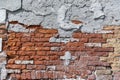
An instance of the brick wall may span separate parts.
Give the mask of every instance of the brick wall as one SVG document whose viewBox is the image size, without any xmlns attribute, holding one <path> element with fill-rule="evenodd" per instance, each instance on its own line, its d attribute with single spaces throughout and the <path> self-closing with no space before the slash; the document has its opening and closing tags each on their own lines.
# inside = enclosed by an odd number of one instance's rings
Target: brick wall
<svg viewBox="0 0 120 80">
<path fill-rule="evenodd" d="M 7 57 L 7 63 L 6 67 L 7 69 L 8 75 L 11 79 L 15 79 L 20 80 L 27 79 L 25 80 L 32 79 L 61 79 L 59 80 L 66 79 L 74 79 L 83 80 L 81 79 L 88 80 L 119 80 L 120 78 L 120 65 L 119 61 L 120 45 L 119 47 L 120 41 L 119 42 L 120 34 L 119 36 L 120 31 L 120 27 L 116 26 L 108 26 L 104 27 L 103 31 L 102 31 L 98 33 L 85 33 L 78 31 L 74 32 L 72 35 L 75 40 L 65 43 L 60 41 L 58 42 L 51 42 L 49 41 L 51 37 L 55 37 L 56 39 L 63 38 L 58 35 L 57 36 L 58 31 L 54 29 L 46 29 L 41 27 L 43 26 L 28 26 L 30 27 L 26 29 L 35 29 L 35 31 L 33 32 L 19 32 L 9 31 L 8 34 L 8 38 L 7 43 L 5 46 Z"/>
</svg>

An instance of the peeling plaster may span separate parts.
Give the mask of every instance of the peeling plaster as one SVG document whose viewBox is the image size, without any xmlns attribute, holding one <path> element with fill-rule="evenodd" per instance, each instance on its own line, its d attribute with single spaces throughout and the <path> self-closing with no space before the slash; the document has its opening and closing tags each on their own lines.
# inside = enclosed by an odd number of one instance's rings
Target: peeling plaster
<svg viewBox="0 0 120 80">
<path fill-rule="evenodd" d="M 33 29 L 27 29 L 21 25 L 19 24 L 10 24 L 8 28 L 8 32 L 9 31 L 22 32 L 32 32 L 36 30 Z"/>
<path fill-rule="evenodd" d="M 16 13 L 12 12 L 14 13 L 9 13 L 8 16 L 8 18 L 10 22 L 13 21 L 19 21 L 17 22 L 22 23 L 28 25 L 40 25 L 43 20 L 43 16 L 36 16 L 34 13 L 30 12 L 23 11 L 21 12 Z"/>
</svg>

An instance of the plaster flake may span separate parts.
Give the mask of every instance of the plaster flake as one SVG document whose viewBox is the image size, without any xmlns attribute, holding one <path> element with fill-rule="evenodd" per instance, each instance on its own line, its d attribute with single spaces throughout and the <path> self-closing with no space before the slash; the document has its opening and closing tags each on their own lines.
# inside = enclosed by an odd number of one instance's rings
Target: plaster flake
<svg viewBox="0 0 120 80">
<path fill-rule="evenodd" d="M 0 9 L 0 23 L 5 23 L 6 17 L 6 10 L 4 9 Z"/>
<path fill-rule="evenodd" d="M 19 21 L 17 22 L 22 23 L 28 25 L 40 25 L 43 20 L 43 16 L 36 16 L 35 14 L 31 12 L 26 12 L 24 11 L 16 14 L 14 13 L 9 13 L 8 15 L 8 19 L 10 22 L 13 21 Z"/>
<path fill-rule="evenodd" d="M 66 31 L 68 30 L 79 29 L 82 25 L 81 24 L 77 25 L 79 24 L 73 24 L 70 20 L 69 22 L 65 22 L 65 18 L 67 10 L 71 7 L 72 4 L 64 4 L 66 5 L 62 5 L 58 11 L 58 15 L 57 20 L 60 26 L 60 28 Z"/>
<path fill-rule="evenodd" d="M 7 69 L 7 73 L 19 73 L 22 72 L 18 69 Z"/>
<path fill-rule="evenodd" d="M 17 10 L 21 8 L 21 0 L 0 0 L 0 9 L 6 9 L 12 11 L 13 11 Z"/>
<path fill-rule="evenodd" d="M 60 59 L 64 60 L 64 65 L 66 66 L 70 64 L 70 60 L 72 60 L 76 59 L 76 57 L 71 55 L 72 54 L 68 51 L 66 51 L 64 56 L 61 56 Z"/>
<path fill-rule="evenodd" d="M 43 16 L 51 14 L 53 11 L 54 13 L 54 9 L 52 7 L 52 2 L 54 1 L 50 0 L 46 0 L 48 1 L 42 0 L 34 0 L 36 1 L 29 0 L 25 1 L 27 0 L 23 0 L 23 9 L 32 11 L 33 12 L 37 15 L 39 15 Z M 32 6 L 31 7 L 31 5 L 32 5 Z"/>
<path fill-rule="evenodd" d="M 19 24 L 10 24 L 8 28 L 9 31 L 22 32 L 33 32 L 35 30 L 33 29 L 27 29 L 21 25 Z"/>
<path fill-rule="evenodd" d="M 83 45 L 90 47 L 102 47 L 102 44 L 100 43 L 86 43 Z"/>
<path fill-rule="evenodd" d="M 93 2 L 90 8 L 90 10 L 94 12 L 94 19 L 102 17 L 104 18 L 104 13 L 103 13 L 101 4 L 96 0 L 93 0 Z"/>
<path fill-rule="evenodd" d="M 7 75 L 7 71 L 5 67 L 5 65 L 4 65 L 1 70 L 1 75 L 0 79 L 2 80 L 6 79 Z"/>
</svg>

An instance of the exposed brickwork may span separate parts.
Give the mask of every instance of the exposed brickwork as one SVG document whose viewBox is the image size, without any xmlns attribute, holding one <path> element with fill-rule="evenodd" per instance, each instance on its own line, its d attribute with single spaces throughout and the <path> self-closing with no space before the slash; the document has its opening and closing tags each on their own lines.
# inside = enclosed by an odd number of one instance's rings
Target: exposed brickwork
<svg viewBox="0 0 120 80">
<path fill-rule="evenodd" d="M 91 33 L 87 33 L 75 32 L 73 35 L 74 38 L 79 39 L 79 41 L 69 42 L 65 44 L 66 43 L 59 42 L 61 43 L 55 42 L 49 42 L 49 39 L 57 34 L 57 30 L 51 29 L 44 29 L 39 26 L 35 27 L 35 26 L 32 28 L 36 28 L 35 32 L 29 33 L 8 32 L 8 39 L 6 47 L 8 57 L 8 61 L 6 67 L 7 68 L 11 77 L 17 79 L 63 79 L 66 77 L 67 79 L 72 78 L 77 78 L 77 76 L 79 76 L 84 79 L 87 80 L 104 79 L 108 80 L 112 80 L 112 75 L 118 76 L 114 78 L 117 80 L 119 78 L 118 74 L 114 73 L 113 75 L 112 71 L 117 70 L 119 70 L 119 64 L 117 64 L 116 60 L 118 60 L 117 56 L 119 56 L 118 51 L 119 51 L 119 47 L 118 46 L 114 46 L 115 44 L 111 46 L 109 46 L 110 41 L 114 41 L 113 39 L 119 40 L 119 36 L 117 37 L 116 38 L 117 33 L 114 33 L 117 31 L 113 31 L 115 32 L 111 34 Z M 64 60 L 60 59 L 60 57 L 64 55 L 66 51 L 70 51 L 71 55 L 75 58 L 74 60 L 70 60 L 70 64 L 66 66 L 64 64 Z M 9 71 L 10 70 L 18 70 L 16 71 Z M 112 36 L 112 40 L 110 35 L 114 35 Z M 117 41 L 116 44 L 120 44 Z M 106 28 L 103 29 L 107 30 Z M 59 38 L 59 36 L 56 37 Z M 110 76 L 109 77 L 109 78 L 106 77 Z"/>
</svg>

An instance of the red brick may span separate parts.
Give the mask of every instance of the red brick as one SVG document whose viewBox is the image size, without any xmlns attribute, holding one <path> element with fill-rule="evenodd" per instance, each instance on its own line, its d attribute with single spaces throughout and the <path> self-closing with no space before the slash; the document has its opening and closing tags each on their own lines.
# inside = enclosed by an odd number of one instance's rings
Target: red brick
<svg viewBox="0 0 120 80">
<path fill-rule="evenodd" d="M 23 73 L 21 75 L 21 80 L 22 80 L 26 79 L 26 75 L 27 74 Z"/>
<path fill-rule="evenodd" d="M 7 40 L 7 35 L 5 34 L 0 34 L 0 38 L 4 39 L 2 40 Z"/>
<path fill-rule="evenodd" d="M 20 38 L 16 38 L 12 39 L 10 38 L 7 40 L 11 42 L 20 41 Z"/>
<path fill-rule="evenodd" d="M 114 48 L 110 47 L 106 47 L 108 48 L 95 48 L 94 51 L 99 52 L 113 52 L 114 50 Z"/>
<path fill-rule="evenodd" d="M 23 34 L 19 32 L 15 34 L 16 39 L 17 38 L 21 38 L 23 35 Z"/>
<path fill-rule="evenodd" d="M 34 42 L 34 43 L 36 47 L 40 47 L 43 46 L 44 43 L 42 42 Z"/>
<path fill-rule="evenodd" d="M 5 34 L 7 31 L 4 29 L 0 29 L 0 34 Z"/>
<path fill-rule="evenodd" d="M 26 42 L 30 41 L 30 37 L 25 37 L 20 39 L 22 40 L 20 41 Z"/>
<path fill-rule="evenodd" d="M 32 36 L 38 38 L 43 38 L 45 34 L 39 33 L 35 33 L 35 36 Z"/>
<path fill-rule="evenodd" d="M 20 46 L 19 47 L 23 44 L 20 42 L 16 42 L 16 46 Z"/>
<path fill-rule="evenodd" d="M 84 22 L 77 20 L 71 20 L 72 23 L 77 24 L 82 24 Z"/>
<path fill-rule="evenodd" d="M 8 36 L 11 40 L 11 38 L 14 39 L 15 37 L 15 33 L 13 32 L 14 33 L 9 33 Z"/>
<path fill-rule="evenodd" d="M 34 59 L 37 60 L 49 60 L 49 56 L 34 56 Z"/>
<path fill-rule="evenodd" d="M 27 69 L 34 70 L 32 69 L 39 70 L 45 70 L 46 68 L 46 66 L 42 65 L 27 65 Z"/>
<path fill-rule="evenodd" d="M 45 38 L 49 38 L 53 36 L 52 34 L 45 34 L 44 36 Z"/>
<path fill-rule="evenodd" d="M 54 73 L 56 74 L 58 79 L 62 79 L 64 77 L 65 73 L 66 72 L 57 71 L 59 72 Z"/>
<path fill-rule="evenodd" d="M 46 63 L 44 61 L 40 61 L 36 60 L 35 63 L 37 65 L 44 65 Z"/>
<path fill-rule="evenodd" d="M 59 56 L 55 55 L 54 56 L 50 56 L 50 60 L 58 60 L 59 58 Z"/>
<path fill-rule="evenodd" d="M 57 30 L 53 29 L 39 29 L 40 34 L 41 33 L 48 34 L 54 34 L 58 32 Z"/>
<path fill-rule="evenodd" d="M 32 50 L 36 50 L 37 49 L 33 46 L 28 46 L 30 47 L 26 46 L 28 47 L 21 47 L 20 50 L 27 51 L 31 50 L 30 51 Z"/>
<path fill-rule="evenodd" d="M 51 50 L 50 49 L 50 47 L 35 47 L 35 50 L 47 51 Z"/>
<path fill-rule="evenodd" d="M 20 48 L 18 47 L 10 47 L 10 50 L 12 51 L 16 51 Z"/>
<path fill-rule="evenodd" d="M 6 52 L 8 56 L 15 55 L 17 54 L 16 51 L 8 51 Z"/>
<path fill-rule="evenodd" d="M 31 74 L 32 73 L 28 72 L 24 75 L 26 75 L 26 79 L 31 79 Z"/>
<path fill-rule="evenodd" d="M 17 54 L 22 56 L 26 55 L 25 52 L 26 51 L 17 51 Z"/>
<path fill-rule="evenodd" d="M 68 47 L 73 47 L 74 46 L 75 47 L 84 46 L 84 43 L 76 42 L 70 42 L 65 45 Z"/>
<path fill-rule="evenodd" d="M 29 56 L 34 55 L 36 55 L 36 51 L 25 51 L 25 54 Z"/>
<path fill-rule="evenodd" d="M 36 69 L 39 70 L 45 70 L 46 68 L 46 66 L 44 65 L 36 65 Z"/>
<path fill-rule="evenodd" d="M 9 64 L 14 64 L 14 63 L 16 59 L 10 59 L 6 62 Z"/>
<path fill-rule="evenodd" d="M 110 66 L 110 64 L 106 62 L 93 61 L 89 61 L 88 64 L 88 66 Z"/>
<path fill-rule="evenodd" d="M 91 61 L 99 61 L 99 57 L 94 56 L 90 57 L 92 56 L 82 56 L 81 55 L 80 60 L 84 61 L 84 60 L 88 61 L 86 60 Z"/>
<path fill-rule="evenodd" d="M 80 38 L 80 41 L 78 42 L 88 42 L 88 38 Z"/>
<path fill-rule="evenodd" d="M 21 79 L 21 78 L 20 74 L 15 74 L 16 79 L 19 79 L 17 80 Z"/>
<path fill-rule="evenodd" d="M 37 51 L 37 55 L 42 56 L 43 56 L 47 55 L 46 51 Z"/>
<path fill-rule="evenodd" d="M 31 60 L 31 57 L 29 56 L 19 56 L 19 60 Z"/>
<path fill-rule="evenodd" d="M 39 42 L 40 40 L 40 38 L 31 38 L 31 41 L 34 42 Z"/>
<path fill-rule="evenodd" d="M 15 46 L 16 46 L 16 42 L 8 42 L 7 46 L 12 46 L 10 47 Z"/>
<path fill-rule="evenodd" d="M 23 46 L 34 46 L 34 43 L 30 42 L 26 42 L 21 45 Z"/>
<path fill-rule="evenodd" d="M 6 25 L 0 25 L 0 29 L 7 29 Z"/>
<path fill-rule="evenodd" d="M 40 38 L 39 41 L 42 42 L 49 42 L 49 38 Z"/>
<path fill-rule="evenodd" d="M 44 75 L 43 72 L 39 71 L 37 71 L 36 75 L 36 79 L 42 79 Z"/>
<path fill-rule="evenodd" d="M 107 52 L 92 52 L 87 54 L 90 56 L 102 56 L 106 57 L 110 54 Z"/>
<path fill-rule="evenodd" d="M 31 79 L 34 79 L 32 80 L 37 79 L 38 79 L 37 76 L 39 76 L 35 74 L 39 73 L 34 70 L 32 70 L 31 73 Z"/>
<path fill-rule="evenodd" d="M 94 33 L 83 33 L 82 36 L 83 38 L 87 38 L 85 37 L 90 38 L 102 38 L 102 34 Z"/>
<path fill-rule="evenodd" d="M 90 37 L 89 42 L 100 43 L 105 43 L 106 41 L 106 39 L 98 38 L 91 38 Z"/>
<path fill-rule="evenodd" d="M 15 69 L 25 69 L 27 67 L 25 65 L 21 65 L 11 64 L 7 64 L 6 68 Z"/>
<path fill-rule="evenodd" d="M 82 33 L 80 32 L 76 32 L 78 33 L 73 33 L 72 37 L 73 36 L 75 38 L 81 38 L 82 37 Z"/>
</svg>

